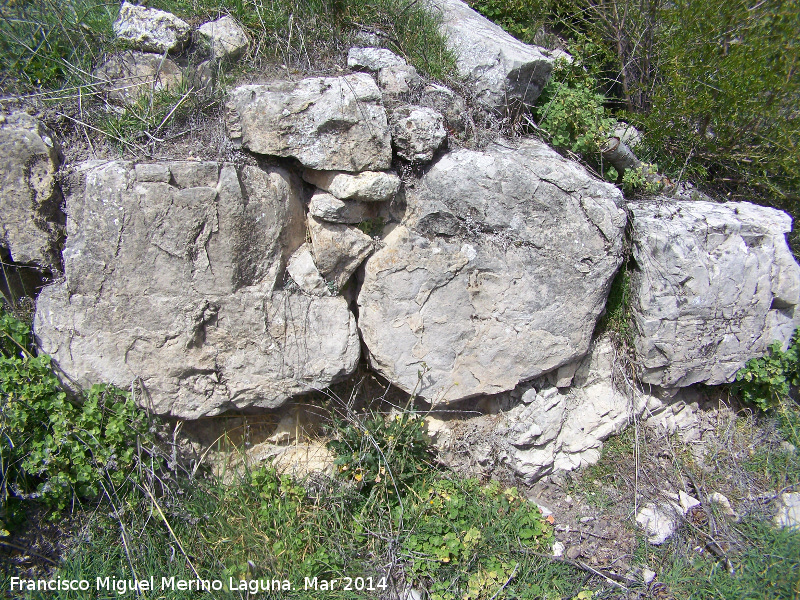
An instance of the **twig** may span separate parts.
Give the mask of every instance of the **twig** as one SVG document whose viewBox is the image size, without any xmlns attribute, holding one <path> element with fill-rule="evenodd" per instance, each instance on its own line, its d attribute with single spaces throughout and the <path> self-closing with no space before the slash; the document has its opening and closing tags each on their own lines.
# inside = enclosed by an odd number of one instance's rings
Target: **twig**
<svg viewBox="0 0 800 600">
<path fill-rule="evenodd" d="M 629 589 L 619 583 L 621 582 L 630 585 L 637 583 L 636 581 L 614 573 L 599 571 L 582 562 L 572 560 L 567 558 L 554 556 L 529 550 L 526 550 L 526 553 L 541 557 L 550 560 L 552 560 L 566 564 L 601 577 L 609 583 L 626 591 Z"/>
<path fill-rule="evenodd" d="M 519 567 L 519 563 L 516 563 L 513 571 L 506 581 L 489 600 L 494 600 L 500 593 L 504 589 L 505 589 L 511 580 L 515 575 Z"/>
<path fill-rule="evenodd" d="M 49 563 L 53 565 L 59 564 L 53 560 L 30 549 L 14 543 L 0 539 L 0 544 L 26 553 L 36 557 Z"/>
</svg>

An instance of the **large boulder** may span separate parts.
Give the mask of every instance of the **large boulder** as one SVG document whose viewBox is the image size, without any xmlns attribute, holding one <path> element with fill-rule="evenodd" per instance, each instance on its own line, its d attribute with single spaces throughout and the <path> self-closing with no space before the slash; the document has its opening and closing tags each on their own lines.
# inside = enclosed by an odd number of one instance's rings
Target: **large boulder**
<svg viewBox="0 0 800 600">
<path fill-rule="evenodd" d="M 381 100 L 381 93 L 372 77 L 362 72 L 345 76 L 325 78 L 309 78 L 296 82 L 278 81 L 262 85 L 246 85 L 236 88 L 229 96 L 226 108 L 226 119 L 229 132 L 234 144 L 260 154 L 297 158 L 304 166 L 314 169 L 358 172 L 368 170 L 383 170 L 389 168 L 392 158 L 391 140 L 386 113 Z"/>
<path fill-rule="evenodd" d="M 64 253 L 66 281 L 45 288 L 38 298 L 34 329 L 41 350 L 51 355 L 68 386 L 85 386 L 104 381 L 126 388 L 138 381 L 148 393 L 140 398 L 157 413 L 191 419 L 234 408 L 277 407 L 293 395 L 324 387 L 349 375 L 355 369 L 360 353 L 355 320 L 342 297 L 318 297 L 282 290 L 287 259 L 305 240 L 305 226 L 299 178 L 280 168 L 241 167 L 213 162 L 181 162 L 142 164 L 118 161 L 84 164 L 74 177 L 67 198 L 68 238 Z"/>
<path fill-rule="evenodd" d="M 156 53 L 177 52 L 183 49 L 190 40 L 191 28 L 188 24 L 171 13 L 153 8 L 131 4 L 125 0 L 122 5 L 117 19 L 112 26 L 117 38 L 126 42 L 136 49 Z"/>
<path fill-rule="evenodd" d="M 780 211 L 747 203 L 716 203 L 704 201 L 678 201 L 662 198 L 647 202 L 630 203 L 633 237 L 633 255 L 637 266 L 631 278 L 632 312 L 636 329 L 635 349 L 641 369 L 641 382 L 667 387 L 681 387 L 700 382 L 712 385 L 730 382 L 748 359 L 763 355 L 773 341 L 778 340 L 786 345 L 799 322 L 796 310 L 800 297 L 800 269 L 787 246 L 785 234 L 791 230 L 791 217 Z"/>
<path fill-rule="evenodd" d="M 455 53 L 458 73 L 469 81 L 474 88 L 478 102 L 489 110 L 505 110 L 518 104 L 532 105 L 538 97 L 549 78 L 556 58 L 560 56 L 568 57 L 565 53 L 524 44 L 507 33 L 501 28 L 473 10 L 461 0 L 427 0 L 431 7 L 442 15 L 442 32 L 447 36 L 449 48 Z"/>
<path fill-rule="evenodd" d="M 536 139 L 517 142 L 501 141 L 480 152 L 463 149 L 443 156 L 407 195 L 406 220 L 383 240 L 385 246 L 366 262 L 364 281 L 358 298 L 359 325 L 371 365 L 396 385 L 410 392 L 414 390 L 433 403 L 451 402 L 481 394 L 492 394 L 512 389 L 520 383 L 574 361 L 586 353 L 598 315 L 602 312 L 612 279 L 622 259 L 622 240 L 626 219 L 619 190 L 592 177 L 581 165 L 565 159 Z"/>
<path fill-rule="evenodd" d="M 63 240 L 65 218 L 60 208 L 61 196 L 56 180 L 56 174 L 61 162 L 60 150 L 53 134 L 41 122 L 24 112 L 18 112 L 5 117 L 0 117 L 0 153 L 4 159 L 0 171 L 0 245 L 8 250 L 13 260 L 18 263 L 33 263 L 47 270 L 58 270 L 61 263 L 59 243 Z"/>
</svg>

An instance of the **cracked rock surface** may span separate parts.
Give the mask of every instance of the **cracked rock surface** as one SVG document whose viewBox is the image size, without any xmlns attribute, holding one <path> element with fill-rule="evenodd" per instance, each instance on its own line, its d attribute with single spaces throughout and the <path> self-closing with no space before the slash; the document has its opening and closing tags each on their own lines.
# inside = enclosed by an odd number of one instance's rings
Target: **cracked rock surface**
<svg viewBox="0 0 800 600">
<path fill-rule="evenodd" d="M 53 134 L 38 120 L 23 112 L 16 112 L 0 120 L 0 152 L 4 158 L 0 171 L 0 203 L 2 207 L 0 214 L 0 245 L 8 249 L 13 260 L 18 263 L 32 263 L 49 270 L 59 270 L 61 262 L 57 248 L 64 233 L 64 216 L 60 208 L 61 195 L 56 182 L 56 172 L 61 162 L 60 150 Z"/>
<path fill-rule="evenodd" d="M 282 290 L 285 262 L 304 241 L 305 225 L 298 177 L 278 167 L 241 167 L 215 162 L 179 162 L 144 164 L 117 161 L 84 163 L 73 176 L 67 196 L 68 238 L 64 252 L 65 280 L 44 289 L 38 297 L 34 328 L 40 348 L 52 356 L 66 383 L 85 387 L 103 380 L 127 389 L 138 380 L 147 391 L 154 412 L 184 418 L 197 418 L 235 408 L 279 406 L 293 395 L 321 388 L 346 377 L 355 369 L 360 351 L 355 319 L 342 297 L 317 297 Z"/>
<path fill-rule="evenodd" d="M 385 246 L 366 262 L 364 280 L 358 299 L 360 329 L 372 367 L 401 388 L 418 393 L 435 404 L 510 390 L 520 383 L 578 359 L 587 352 L 597 317 L 602 311 L 613 276 L 621 262 L 623 230 L 626 222 L 621 193 L 613 186 L 593 179 L 583 167 L 566 159 L 536 140 L 519 142 L 501 141 L 483 151 L 459 150 L 442 157 L 407 195 L 407 219 L 384 239 Z"/>
<path fill-rule="evenodd" d="M 764 354 L 775 339 L 786 345 L 800 320 L 796 313 L 800 295 L 800 270 L 786 243 L 785 234 L 791 230 L 791 217 L 780 211 L 747 203 L 717 203 L 702 201 L 679 201 L 664 198 L 631 203 L 633 254 L 637 267 L 631 278 L 632 308 L 637 334 L 635 348 L 641 367 L 640 380 L 646 383 L 669 387 L 681 387 L 700 382 L 713 385 L 730 382 L 747 360 Z"/>
</svg>

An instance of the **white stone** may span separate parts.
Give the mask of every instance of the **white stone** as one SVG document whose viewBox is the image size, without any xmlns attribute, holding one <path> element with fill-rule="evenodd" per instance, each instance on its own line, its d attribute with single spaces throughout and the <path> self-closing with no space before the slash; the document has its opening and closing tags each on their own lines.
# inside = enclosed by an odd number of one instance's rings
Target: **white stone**
<svg viewBox="0 0 800 600">
<path fill-rule="evenodd" d="M 373 251 L 374 243 L 371 238 L 356 228 L 345 225 L 328 223 L 309 215 L 308 220 L 308 229 L 311 239 L 314 256 L 314 261 L 320 273 L 340 290 L 347 282 L 358 267 L 369 255 Z"/>
<path fill-rule="evenodd" d="M 343 297 L 318 297 L 281 290 L 286 261 L 304 241 L 306 231 L 299 178 L 279 167 L 236 166 L 224 162 L 168 161 L 157 167 L 139 169 L 146 181 L 137 181 L 137 170 L 130 161 L 91 162 L 78 166 L 67 195 L 67 242 L 63 252 L 65 280 L 44 288 L 38 297 L 34 328 L 41 351 L 50 354 L 67 387 L 107 382 L 127 390 L 136 381 L 147 390 L 136 398 L 156 413 L 191 419 L 247 407 L 276 408 L 294 396 L 322 388 L 348 377 L 359 363 L 360 347 L 355 320 Z M 160 181 L 165 168 L 170 174 L 169 182 Z"/>
<path fill-rule="evenodd" d="M 564 54 L 525 44 L 515 39 L 501 28 L 476 12 L 460 0 L 428 0 L 428 5 L 442 14 L 442 29 L 446 36 L 450 49 L 455 53 L 458 72 L 474 87 L 478 102 L 489 110 L 501 110 L 518 103 L 533 105 L 549 78 L 556 58 Z"/>
<path fill-rule="evenodd" d="M 779 497 L 778 508 L 778 512 L 774 519 L 776 526 L 783 528 L 800 529 L 800 492 L 785 492 Z"/>
<path fill-rule="evenodd" d="M 348 173 L 333 171 L 321 171 L 310 169 L 304 169 L 302 175 L 305 180 L 341 200 L 356 200 L 364 202 L 380 202 L 392 199 L 399 189 L 401 182 L 398 176 L 394 173 L 365 171 L 354 175 Z"/>
<path fill-rule="evenodd" d="M 775 339 L 787 345 L 800 320 L 796 308 L 800 300 L 800 270 L 787 245 L 785 234 L 791 230 L 791 217 L 780 211 L 743 202 L 720 204 L 702 201 L 678 201 L 666 198 L 628 203 L 632 215 L 633 255 L 637 266 L 631 278 L 631 307 L 636 333 L 634 344 L 642 382 L 667 387 L 682 387 L 701 382 L 710 385 L 730 382 L 749 359 L 764 355 Z"/>
<path fill-rule="evenodd" d="M 332 223 L 357 224 L 365 220 L 377 218 L 379 214 L 378 204 L 347 200 L 340 200 L 331 194 L 318 189 L 313 195 L 309 203 L 309 214 L 319 219 Z"/>
<path fill-rule="evenodd" d="M 101 83 L 97 89 L 105 93 L 109 100 L 133 105 L 143 93 L 149 95 L 157 92 L 174 91 L 180 88 L 184 80 L 182 69 L 173 61 L 159 54 L 125 51 L 114 55 L 94 70 L 92 76 Z"/>
<path fill-rule="evenodd" d="M 654 503 L 649 503 L 640 509 L 636 516 L 636 521 L 647 533 L 649 542 L 654 545 L 661 545 L 670 537 L 671 537 L 677 528 L 677 522 L 675 512 L 671 506 L 657 505 Z"/>
<path fill-rule="evenodd" d="M 191 26 L 171 13 L 152 8 L 132 4 L 126 1 L 121 6 L 119 15 L 113 26 L 113 30 L 118 39 L 124 40 L 139 50 L 156 53 L 175 52 L 182 50 L 190 40 Z"/>
<path fill-rule="evenodd" d="M 365 275 L 358 300 L 360 310 L 359 325 L 372 367 L 407 392 L 416 391 L 426 400 L 439 403 L 506 391 L 585 355 L 614 274 L 620 262 L 625 215 L 615 202 L 623 200 L 617 188 L 592 178 L 582 167 L 563 158 L 539 141 L 525 140 L 517 143 L 509 140 L 482 151 L 460 150 L 444 155 L 406 195 L 406 220 L 383 239 L 384 246 L 365 263 Z M 420 369 L 426 372 L 418 387 Z"/>
<path fill-rule="evenodd" d="M 429 162 L 433 159 L 434 153 L 440 149 L 447 138 L 447 133 L 444 127 L 444 116 L 434 109 L 416 106 L 406 106 L 396 109 L 391 113 L 390 120 L 392 135 L 392 140 L 398 156 L 411 162 L 422 163 Z"/>
<path fill-rule="evenodd" d="M 553 544 L 552 549 L 552 555 L 555 557 L 563 557 L 565 550 L 565 546 L 561 541 L 556 540 Z"/>
<path fill-rule="evenodd" d="M 377 48 L 359 48 L 355 47 L 348 50 L 347 66 L 354 69 L 362 69 L 375 72 L 387 67 L 407 66 L 406 60 L 387 49 Z"/>
<path fill-rule="evenodd" d="M 57 172 L 62 160 L 59 146 L 54 142 L 55 136 L 41 122 L 24 112 L 15 112 L 0 120 L 0 153 L 3 159 L 0 169 L 0 245 L 8 250 L 13 260 L 18 263 L 33 263 L 47 270 L 60 271 L 59 245 L 64 233 L 64 215 L 60 209 L 61 197 L 56 179 Z"/>
<path fill-rule="evenodd" d="M 301 290 L 312 295 L 319 296 L 327 296 L 331 295 L 326 283 L 320 274 L 316 266 L 310 249 L 308 243 L 304 243 L 290 258 L 287 265 L 287 270 L 292 279 L 298 286 Z"/>
<path fill-rule="evenodd" d="M 305 166 L 313 169 L 355 172 L 388 169 L 392 161 L 391 138 L 381 93 L 372 77 L 364 72 L 339 77 L 311 78 L 296 81 L 275 81 L 267 84 L 239 86 L 230 93 L 226 105 L 226 124 L 233 144 L 259 154 L 296 158 Z"/>
<path fill-rule="evenodd" d="M 644 583 L 648 585 L 655 580 L 657 574 L 653 571 L 646 568 L 642 570 L 642 579 Z"/>
<path fill-rule="evenodd" d="M 249 46 L 249 40 L 243 28 L 231 17 L 226 15 L 214 21 L 205 23 L 198 28 L 198 36 L 209 48 L 214 59 L 234 61 L 240 58 L 247 50 Z"/>
<path fill-rule="evenodd" d="M 378 72 L 378 84 L 382 91 L 385 101 L 399 95 L 409 93 L 421 84 L 422 80 L 413 66 L 409 65 L 385 67 Z"/>
</svg>

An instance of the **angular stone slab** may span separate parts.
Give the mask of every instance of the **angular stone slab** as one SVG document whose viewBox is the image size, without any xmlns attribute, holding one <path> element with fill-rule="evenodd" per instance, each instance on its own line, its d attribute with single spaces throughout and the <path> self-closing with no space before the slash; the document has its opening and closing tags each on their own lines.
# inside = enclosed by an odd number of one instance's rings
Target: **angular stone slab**
<svg viewBox="0 0 800 600">
<path fill-rule="evenodd" d="M 147 389 L 146 402 L 156 413 L 195 419 L 234 408 L 279 406 L 293 395 L 321 388 L 345 377 L 355 369 L 360 352 L 355 320 L 344 299 L 316 297 L 282 291 L 284 264 L 305 239 L 300 179 L 279 168 L 235 167 L 231 164 L 186 162 L 142 164 L 119 161 L 84 164 L 72 183 L 67 199 L 68 239 L 64 252 L 66 281 L 45 288 L 38 298 L 34 329 L 41 350 L 51 355 L 69 386 L 83 386 L 106 381 L 127 389 L 136 380 Z"/>
<path fill-rule="evenodd" d="M 596 321 L 604 306 L 612 279 L 621 261 L 623 231 L 626 221 L 620 192 L 612 185 L 595 180 L 582 166 L 563 158 L 540 142 L 528 140 L 516 144 L 504 140 L 481 152 L 461 150 L 445 155 L 430 169 L 416 189 L 407 192 L 407 220 L 383 240 L 385 246 L 366 261 L 364 281 L 358 298 L 359 325 L 371 365 L 396 385 L 410 392 L 414 389 L 432 403 L 452 402 L 482 394 L 492 394 L 513 389 L 517 384 L 574 361 L 587 352 Z"/>
<path fill-rule="evenodd" d="M 308 228 L 311 239 L 314 256 L 314 261 L 321 274 L 339 289 L 343 288 L 354 272 L 373 251 L 374 243 L 372 239 L 357 228 L 345 225 L 328 223 L 309 215 L 308 222 Z"/>
<path fill-rule="evenodd" d="M 502 110 L 519 103 L 532 105 L 538 97 L 549 78 L 557 56 L 568 56 L 564 53 L 525 44 L 514 38 L 501 28 L 473 10 L 461 0 L 427 0 L 430 7 L 442 15 L 442 31 L 446 34 L 450 49 L 455 53 L 459 74 L 473 85 L 479 104 L 490 110 Z"/>
<path fill-rule="evenodd" d="M 631 278 L 631 302 L 636 331 L 635 350 L 642 369 L 639 377 L 643 382 L 668 387 L 681 387 L 700 382 L 713 385 L 732 381 L 737 371 L 751 358 L 763 355 L 773 341 L 778 340 L 786 345 L 799 321 L 796 309 L 800 298 L 800 269 L 787 246 L 785 234 L 791 230 L 791 217 L 780 211 L 747 203 L 716 203 L 704 201 L 680 201 L 663 198 L 654 201 L 630 203 L 633 232 L 633 254 L 637 267 Z"/>
<path fill-rule="evenodd" d="M 198 28 L 197 35 L 201 42 L 209 48 L 212 56 L 215 60 L 221 60 L 234 61 L 241 57 L 248 49 L 249 45 L 248 37 L 240 25 L 231 17 L 226 15 L 214 21 L 205 23 Z"/>
<path fill-rule="evenodd" d="M 33 263 L 47 270 L 59 270 L 61 263 L 59 246 L 64 234 L 64 216 L 60 209 L 61 196 L 56 180 L 56 172 L 61 163 L 60 149 L 54 135 L 41 122 L 24 112 L 19 112 L 0 119 L 0 154 L 4 158 L 0 170 L 0 245 L 8 249 L 13 260 L 18 263 Z"/>
<path fill-rule="evenodd" d="M 354 175 L 346 173 L 305 169 L 302 174 L 303 179 L 341 200 L 356 200 L 366 202 L 380 202 L 393 199 L 400 187 L 401 181 L 397 174 L 384 172 L 364 172 Z"/>
<path fill-rule="evenodd" d="M 391 141 L 386 113 L 381 101 L 381 93 L 372 77 L 363 72 L 340 77 L 304 79 L 298 82 L 278 81 L 262 85 L 247 85 L 236 88 L 229 96 L 226 108 L 226 123 L 233 143 L 259 154 L 296 158 L 305 166 L 313 169 L 355 172 L 388 169 L 392 158 Z"/>
</svg>

